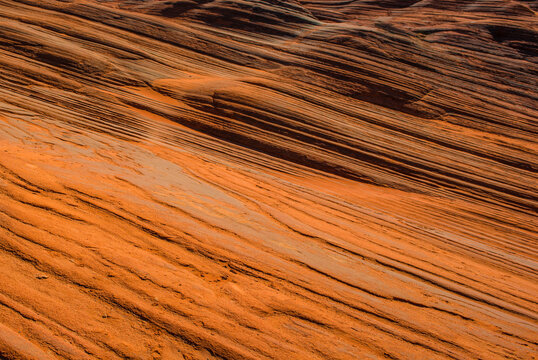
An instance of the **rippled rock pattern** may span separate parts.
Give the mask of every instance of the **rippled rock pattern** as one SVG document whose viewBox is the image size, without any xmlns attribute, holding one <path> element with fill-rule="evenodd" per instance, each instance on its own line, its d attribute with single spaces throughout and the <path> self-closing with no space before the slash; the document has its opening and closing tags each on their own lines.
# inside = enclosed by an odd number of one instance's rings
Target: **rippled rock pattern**
<svg viewBox="0 0 538 360">
<path fill-rule="evenodd" d="M 538 239 L 537 232 L 538 6 L 536 1 L 280 0 L 123 0 L 0 0 L 0 359 L 522 359 L 535 359 L 538 352 Z"/>
</svg>

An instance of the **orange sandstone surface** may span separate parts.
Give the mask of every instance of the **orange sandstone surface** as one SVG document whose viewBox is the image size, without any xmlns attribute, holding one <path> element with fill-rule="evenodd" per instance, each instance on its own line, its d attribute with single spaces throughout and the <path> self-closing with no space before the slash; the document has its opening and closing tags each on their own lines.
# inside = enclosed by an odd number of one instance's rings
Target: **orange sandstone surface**
<svg viewBox="0 0 538 360">
<path fill-rule="evenodd" d="M 116 359 L 536 359 L 538 351 L 538 190 L 538 26 L 536 1 L 282 0 L 0 0 L 0 360 Z"/>
</svg>

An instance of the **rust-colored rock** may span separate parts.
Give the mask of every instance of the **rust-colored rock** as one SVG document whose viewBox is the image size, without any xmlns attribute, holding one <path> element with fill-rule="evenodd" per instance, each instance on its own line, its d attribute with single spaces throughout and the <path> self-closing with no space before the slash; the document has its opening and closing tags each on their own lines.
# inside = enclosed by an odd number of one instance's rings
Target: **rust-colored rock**
<svg viewBox="0 0 538 360">
<path fill-rule="evenodd" d="M 534 1 L 276 0 L 184 0 L 178 1 L 0 0 L 0 359 L 535 359 L 538 352 L 537 120 L 538 116 L 538 7 Z"/>
</svg>

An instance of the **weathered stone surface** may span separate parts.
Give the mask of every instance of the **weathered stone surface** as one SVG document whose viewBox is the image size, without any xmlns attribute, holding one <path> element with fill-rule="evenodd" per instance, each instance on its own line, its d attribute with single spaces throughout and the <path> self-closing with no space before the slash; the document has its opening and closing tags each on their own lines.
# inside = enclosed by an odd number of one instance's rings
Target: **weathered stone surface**
<svg viewBox="0 0 538 360">
<path fill-rule="evenodd" d="M 537 274 L 538 66 L 538 7 L 535 1 L 449 1 L 359 0 L 355 1 L 215 0 L 190 1 L 0 0 L 0 359 L 534 359 L 538 349 Z"/>
</svg>

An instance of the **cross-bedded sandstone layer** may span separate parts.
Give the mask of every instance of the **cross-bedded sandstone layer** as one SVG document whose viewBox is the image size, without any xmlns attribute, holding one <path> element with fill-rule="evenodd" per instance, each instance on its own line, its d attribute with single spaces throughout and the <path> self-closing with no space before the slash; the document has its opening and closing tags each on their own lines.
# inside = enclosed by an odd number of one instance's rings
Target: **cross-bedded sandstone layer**
<svg viewBox="0 0 538 360">
<path fill-rule="evenodd" d="M 534 359 L 538 350 L 537 168 L 538 8 L 535 1 L 444 1 L 368 0 L 347 1 L 219 0 L 150 1 L 0 0 L 0 359 Z"/>
</svg>

